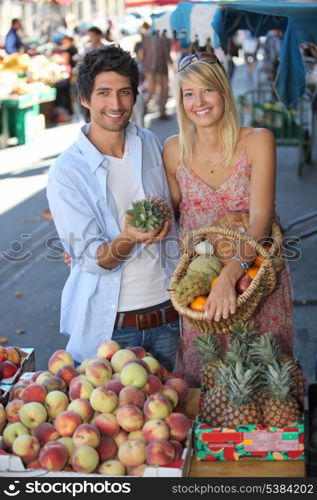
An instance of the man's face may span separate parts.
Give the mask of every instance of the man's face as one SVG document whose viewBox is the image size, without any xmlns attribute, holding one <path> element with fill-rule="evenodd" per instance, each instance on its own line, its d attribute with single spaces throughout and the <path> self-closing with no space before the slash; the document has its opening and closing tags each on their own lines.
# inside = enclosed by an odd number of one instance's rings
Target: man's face
<svg viewBox="0 0 317 500">
<path fill-rule="evenodd" d="M 19 30 L 22 29 L 22 24 L 20 20 L 17 20 L 14 24 L 14 26 L 13 26 L 15 30 Z"/>
<path fill-rule="evenodd" d="M 81 98 L 81 104 L 90 111 L 92 127 L 100 128 L 106 131 L 114 132 L 118 132 L 124 129 L 128 124 L 132 111 L 134 103 L 134 97 L 130 78 L 119 74 L 113 71 L 106 71 L 98 74 L 95 79 L 89 103 L 85 98 Z"/>
</svg>

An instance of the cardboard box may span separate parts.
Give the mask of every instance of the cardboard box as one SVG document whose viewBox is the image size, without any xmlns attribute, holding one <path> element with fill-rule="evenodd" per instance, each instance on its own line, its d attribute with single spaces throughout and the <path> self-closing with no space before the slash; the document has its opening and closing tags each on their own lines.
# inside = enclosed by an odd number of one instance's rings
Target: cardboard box
<svg viewBox="0 0 317 500">
<path fill-rule="evenodd" d="M 35 352 L 34 348 L 17 348 L 21 354 L 22 358 L 21 359 L 21 365 L 17 371 L 12 377 L 0 380 L 0 389 L 4 392 L 0 397 L 0 402 L 4 405 L 6 405 L 9 399 L 10 394 L 14 386 L 23 375 L 24 373 L 29 372 L 34 372 L 35 368 Z"/>
<path fill-rule="evenodd" d="M 201 415 L 197 414 L 194 426 L 196 455 L 197 460 L 216 461 L 231 461 L 243 459 L 284 460 L 304 460 L 304 420 L 297 421 L 295 425 L 282 427 L 266 427 L 262 425 L 246 425 L 233 428 L 213 428 L 201 421 Z"/>
<path fill-rule="evenodd" d="M 24 478 L 31 477 L 84 477 L 104 477 L 104 475 L 98 474 L 88 474 L 73 472 L 68 472 L 60 471 L 52 472 L 42 469 L 25 469 L 22 461 L 19 457 L 12 454 L 0 454 L 0 477 L 20 477 Z M 171 464 L 170 466 L 161 467 L 155 466 L 148 466 L 145 471 L 143 477 L 186 477 L 189 473 L 193 451 L 193 429 L 191 428 L 188 434 L 187 439 L 186 448 L 184 448 L 182 456 L 180 460 Z M 115 476 L 118 477 L 129 477 L 127 476 Z M 0 449 L 1 447 L 1 437 L 0 439 Z"/>
</svg>

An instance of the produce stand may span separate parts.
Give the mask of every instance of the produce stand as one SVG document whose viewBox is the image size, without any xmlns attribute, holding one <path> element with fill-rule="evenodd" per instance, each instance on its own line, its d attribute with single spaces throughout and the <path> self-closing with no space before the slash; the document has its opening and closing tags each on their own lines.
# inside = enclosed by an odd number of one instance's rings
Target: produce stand
<svg viewBox="0 0 317 500">
<path fill-rule="evenodd" d="M 226 462 L 198 461 L 194 452 L 189 475 L 189 477 L 305 477 L 305 465 L 304 461 L 264 461 L 255 459 Z M 198 411 L 200 393 L 200 389 L 190 389 L 188 395 L 186 403 L 184 406 L 184 411 L 188 417 L 195 418 Z"/>
<path fill-rule="evenodd" d="M 1 101 L 2 121 L 2 132 L 6 138 L 11 137 L 9 138 L 15 137 L 18 145 L 27 143 L 33 139 L 37 131 L 45 127 L 44 117 L 40 115 L 40 106 L 42 103 L 46 103 L 54 101 L 56 97 L 56 88 L 51 88 L 47 93 L 30 93 L 23 95 L 11 95 Z M 7 142 L 4 137 L 2 143 Z"/>
</svg>

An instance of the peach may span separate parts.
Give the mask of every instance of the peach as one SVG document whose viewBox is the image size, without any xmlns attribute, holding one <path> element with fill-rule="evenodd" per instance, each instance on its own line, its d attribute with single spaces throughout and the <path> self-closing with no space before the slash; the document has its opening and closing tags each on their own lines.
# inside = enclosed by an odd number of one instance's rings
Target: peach
<svg viewBox="0 0 317 500">
<path fill-rule="evenodd" d="M 121 380 L 118 380 L 112 379 L 108 381 L 104 386 L 105 389 L 114 391 L 118 396 L 121 390 L 124 386 L 121 382 Z"/>
<path fill-rule="evenodd" d="M 93 409 L 100 412 L 105 413 L 110 413 L 115 410 L 118 405 L 118 396 L 115 392 L 110 390 L 106 390 L 104 387 L 100 386 L 95 388 L 92 392 L 90 396 L 90 403 Z"/>
<path fill-rule="evenodd" d="M 175 377 L 171 377 L 165 382 L 165 386 L 171 386 L 178 394 L 180 403 L 185 401 L 188 391 L 188 386 L 185 380 Z"/>
<path fill-rule="evenodd" d="M 42 446 L 48 442 L 57 440 L 59 437 L 59 435 L 55 428 L 53 424 L 48 422 L 43 422 L 33 429 L 32 430 L 32 435 L 37 438 L 41 446 Z"/>
<path fill-rule="evenodd" d="M 152 373 L 154 375 L 158 375 L 160 374 L 161 366 L 160 364 L 154 357 L 150 356 L 146 356 L 141 359 L 146 363 L 151 374 Z"/>
<path fill-rule="evenodd" d="M 125 431 L 129 432 L 141 429 L 144 423 L 144 416 L 142 410 L 136 406 L 131 404 L 127 404 L 129 405 L 120 406 L 117 411 L 116 418 L 118 423 Z"/>
<path fill-rule="evenodd" d="M 100 413 L 98 416 L 94 417 L 91 423 L 93 423 L 99 430 L 102 436 L 113 437 L 119 434 L 120 428 L 115 416 L 111 413 Z"/>
<path fill-rule="evenodd" d="M 106 360 L 111 360 L 113 354 L 121 349 L 121 347 L 116 341 L 112 340 L 102 342 L 98 347 L 97 350 L 97 357 L 104 358 L 108 359 Z"/>
<path fill-rule="evenodd" d="M 70 354 L 66 351 L 61 349 L 54 352 L 51 356 L 48 361 L 48 367 L 49 371 L 53 373 L 55 375 L 60 368 L 66 365 L 69 365 L 74 366 L 74 360 Z"/>
<path fill-rule="evenodd" d="M 172 413 L 165 418 L 165 422 L 167 423 L 170 428 L 170 438 L 179 441 L 183 441 L 187 436 L 189 430 L 191 426 L 191 422 L 183 413 L 179 413 L 175 412 L 176 413 Z"/>
<path fill-rule="evenodd" d="M 73 466 L 74 471 L 78 472 L 89 473 L 95 470 L 99 462 L 99 455 L 95 448 L 91 446 L 87 445 L 81 445 L 75 449 L 72 455 L 71 462 L 72 468 Z"/>
<path fill-rule="evenodd" d="M 124 442 L 128 439 L 128 434 L 125 430 L 121 429 L 117 435 L 113 437 L 114 440 L 118 447 Z"/>
<path fill-rule="evenodd" d="M 99 445 L 101 436 L 99 430 L 95 425 L 87 423 L 83 423 L 77 427 L 72 437 L 74 443 L 76 447 L 83 445 L 87 445 L 91 446 L 95 448 Z"/>
<path fill-rule="evenodd" d="M 121 370 L 125 362 L 129 359 L 136 358 L 136 356 L 132 351 L 125 349 L 121 349 L 116 352 L 113 355 L 111 359 L 111 363 L 112 367 L 115 372 L 121 372 Z"/>
<path fill-rule="evenodd" d="M 179 397 L 177 392 L 171 387 L 173 386 L 168 386 L 164 385 L 161 392 L 169 399 L 172 405 L 173 409 L 176 407 L 179 401 Z"/>
<path fill-rule="evenodd" d="M 100 474 L 112 476 L 121 475 L 125 475 L 126 471 L 126 469 L 124 465 L 118 460 L 110 459 L 112 460 L 107 460 L 99 465 L 98 469 L 98 473 Z"/>
<path fill-rule="evenodd" d="M 56 430 L 60 436 L 72 436 L 78 426 L 82 423 L 81 418 L 78 414 L 72 411 L 66 410 L 57 415 L 56 420 L 55 418 L 54 425 Z"/>
<path fill-rule="evenodd" d="M 34 402 L 36 401 L 40 403 L 44 403 L 47 393 L 47 392 L 44 386 L 40 384 L 34 382 L 29 384 L 25 387 L 25 388 L 22 395 L 22 398 L 25 403 L 30 402 Z"/>
<path fill-rule="evenodd" d="M 135 467 L 130 468 L 129 471 L 128 475 L 130 476 L 143 477 L 144 475 L 144 473 L 147 467 L 147 466 L 146 462 L 145 464 L 141 464 Z"/>
<path fill-rule="evenodd" d="M 26 403 L 20 408 L 19 413 L 19 417 L 21 421 L 24 425 L 30 429 L 37 427 L 41 423 L 46 421 L 48 416 L 47 411 L 44 405 L 40 403 L 36 402 L 29 402 L 31 403 Z"/>
<path fill-rule="evenodd" d="M 40 451 L 39 456 L 39 460 L 41 467 L 47 470 L 52 471 L 59 471 L 63 469 L 66 464 L 68 460 L 68 450 L 66 446 L 62 442 L 58 441 L 50 441 L 43 446 Z"/>
<path fill-rule="evenodd" d="M 113 374 L 111 378 L 111 380 L 117 380 L 121 382 L 120 374 L 119 372 L 117 373 L 113 373 Z"/>
<path fill-rule="evenodd" d="M 128 404 L 132 404 L 142 409 L 144 405 L 145 400 L 145 396 L 142 390 L 134 386 L 126 386 L 120 391 L 119 396 L 119 406 L 127 405 Z"/>
<path fill-rule="evenodd" d="M 34 381 L 35 382 L 39 384 L 41 384 L 49 377 L 53 377 L 54 375 L 49 371 L 42 371 Z"/>
<path fill-rule="evenodd" d="M 38 458 L 34 460 L 25 465 L 25 468 L 28 469 L 42 469 L 42 467 Z"/>
<path fill-rule="evenodd" d="M 103 385 L 111 379 L 112 373 L 112 368 L 105 363 L 101 360 L 102 361 L 90 361 L 86 368 L 86 376 L 88 380 L 94 387 L 98 387 Z"/>
<path fill-rule="evenodd" d="M 24 380 L 19 380 L 13 387 L 12 391 L 9 397 L 9 400 L 18 399 L 22 399 L 23 393 L 26 386 L 29 385 L 30 381 Z"/>
<path fill-rule="evenodd" d="M 100 442 L 96 448 L 100 458 L 100 461 L 103 462 L 107 460 L 114 459 L 117 457 L 118 447 L 114 440 L 110 437 L 105 436 L 101 436 Z"/>
<path fill-rule="evenodd" d="M 126 386 L 130 386 L 141 387 L 145 385 L 148 379 L 148 372 L 144 367 L 137 363 L 131 363 L 122 367 L 120 374 L 121 383 Z"/>
<path fill-rule="evenodd" d="M 29 382 L 36 382 L 37 377 L 42 373 L 45 371 L 43 370 L 38 370 L 40 371 L 36 371 L 34 372 L 29 380 L 31 381 Z"/>
<path fill-rule="evenodd" d="M 147 372 L 148 373 L 150 372 L 148 366 L 142 359 L 138 358 L 130 358 L 132 359 L 128 359 L 123 365 L 121 369 L 121 371 L 126 366 L 132 363 L 141 365 Z"/>
<path fill-rule="evenodd" d="M 7 354 L 6 347 L 0 346 L 0 362 L 7 360 Z"/>
<path fill-rule="evenodd" d="M 154 440 L 161 439 L 168 440 L 170 435 L 170 431 L 169 427 L 164 420 L 157 419 L 147 420 L 142 429 L 142 433 L 146 441 L 149 442 Z"/>
<path fill-rule="evenodd" d="M 141 429 L 135 431 L 131 431 L 128 435 L 128 438 L 129 440 L 134 439 L 140 439 L 145 441 L 145 439 Z"/>
<path fill-rule="evenodd" d="M 86 358 L 77 368 L 77 370 L 79 374 L 84 375 L 86 371 L 86 368 L 89 362 L 92 361 L 93 358 Z"/>
<path fill-rule="evenodd" d="M 162 381 L 165 382 L 170 376 L 170 375 L 167 369 L 162 365 L 160 367 L 160 372 L 159 376 Z"/>
<path fill-rule="evenodd" d="M 20 366 L 21 360 L 21 355 L 19 351 L 15 348 L 11 346 L 7 346 L 9 347 L 5 347 L 5 349 L 7 356 L 7 360 L 8 360 L 12 362 L 18 366 Z"/>
<path fill-rule="evenodd" d="M 88 399 L 80 398 L 72 400 L 67 408 L 69 410 L 79 414 L 84 424 L 85 423 L 89 422 L 93 419 L 94 411 Z"/>
<path fill-rule="evenodd" d="M 175 456 L 174 460 L 177 461 L 181 459 L 183 452 L 184 447 L 183 446 L 179 441 L 175 440 L 170 440 L 169 442 L 173 445 L 175 452 Z"/>
<path fill-rule="evenodd" d="M 29 435 L 19 435 L 14 441 L 12 446 L 12 450 L 14 454 L 20 457 L 25 464 L 30 462 L 34 460 L 38 457 L 40 449 L 40 444 L 37 438 L 33 436 Z"/>
<path fill-rule="evenodd" d="M 6 410 L 3 405 L 4 404 L 0 403 L 0 435 L 3 429 L 6 424 L 7 419 Z M 15 410 L 13 409 L 12 409 L 14 414 L 15 414 Z M 11 418 L 15 418 L 13 414 Z M 19 421 L 19 417 L 18 420 L 12 420 L 15 421 Z M 16 408 L 16 406 L 13 407 Z M 22 400 L 17 400 L 20 401 Z M 18 408 L 17 411 L 18 413 Z M 8 404 L 7 405 L 8 407 Z"/>
<path fill-rule="evenodd" d="M 128 440 L 123 443 L 119 446 L 118 453 L 118 459 L 127 467 L 134 467 L 141 464 L 145 463 L 146 443 L 142 440 L 135 439 L 137 440 Z"/>
<path fill-rule="evenodd" d="M 42 382 L 42 384 L 48 393 L 52 391 L 59 391 L 66 392 L 67 388 L 66 384 L 62 378 L 55 376 L 51 376 L 53 377 L 49 377 Z"/>
<path fill-rule="evenodd" d="M 5 361 L 0 362 L 0 373 L 2 373 L 2 379 L 4 379 L 11 378 L 18 370 L 18 366 L 14 363 L 13 362 L 8 360 L 3 360 Z"/>
<path fill-rule="evenodd" d="M 168 398 L 164 395 L 160 393 L 156 393 L 149 396 L 145 402 L 143 410 L 144 414 L 147 419 L 163 419 L 172 412 L 172 406 Z"/>
<path fill-rule="evenodd" d="M 72 437 L 66 436 L 56 439 L 56 440 L 64 445 L 65 445 L 68 451 L 68 463 L 71 463 L 71 458 L 74 451 L 76 447 L 75 446 Z"/>
<path fill-rule="evenodd" d="M 87 381 L 83 380 L 79 380 L 75 382 L 70 384 L 69 391 L 69 399 L 72 401 L 76 399 L 89 399 L 91 394 L 94 390 L 94 386 L 87 380 Z M 72 382 L 75 380 L 73 378 Z"/>
<path fill-rule="evenodd" d="M 125 349 L 131 350 L 137 357 L 141 359 L 146 356 L 146 350 L 141 346 L 129 346 Z"/>
<path fill-rule="evenodd" d="M 69 386 L 70 381 L 74 378 L 78 376 L 79 373 L 78 372 L 76 368 L 73 367 L 75 366 L 69 365 L 64 365 L 57 371 L 56 376 L 64 380 L 66 386 Z"/>
<path fill-rule="evenodd" d="M 20 422 L 13 422 L 15 423 L 11 423 L 7 424 L 2 433 L 3 442 L 7 447 L 12 448 L 13 443 L 18 436 L 23 435 L 29 435 L 30 433 L 28 428 Z"/>
<path fill-rule="evenodd" d="M 159 440 L 154 440 L 148 443 L 146 447 L 146 460 L 147 464 L 152 465 L 164 466 L 174 461 L 175 456 L 175 452 L 173 444 L 166 440 L 162 439 L 157 439 Z"/>
<path fill-rule="evenodd" d="M 15 399 L 8 402 L 5 408 L 5 418 L 4 423 L 6 419 L 10 423 L 14 422 L 18 422 L 20 421 L 19 412 L 20 408 L 24 405 L 24 401 L 20 399 Z M 1 416 L 0 418 L 0 429 L 1 427 Z"/>
<path fill-rule="evenodd" d="M 88 380 L 85 374 L 83 373 L 82 373 L 78 375 L 77 376 L 70 380 L 69 384 L 69 388 L 70 388 L 75 384 L 78 382 L 88 382 Z"/>
<path fill-rule="evenodd" d="M 142 388 L 143 391 L 148 395 L 155 394 L 153 393 L 160 392 L 162 389 L 162 383 L 160 379 L 156 375 L 150 374 L 149 373 L 148 380 L 146 383 Z"/>
<path fill-rule="evenodd" d="M 66 410 L 67 409 L 69 404 L 69 400 L 66 394 L 63 392 L 56 390 L 57 391 L 52 391 L 47 394 L 45 401 L 45 406 L 47 410 L 48 414 L 48 415 L 51 419 L 55 419 L 61 412 Z"/>
</svg>

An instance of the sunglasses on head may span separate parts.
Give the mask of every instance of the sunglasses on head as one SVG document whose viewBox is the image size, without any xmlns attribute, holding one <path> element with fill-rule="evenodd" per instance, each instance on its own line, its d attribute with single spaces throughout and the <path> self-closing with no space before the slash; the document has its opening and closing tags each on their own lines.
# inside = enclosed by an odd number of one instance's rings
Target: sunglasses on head
<svg viewBox="0 0 317 500">
<path fill-rule="evenodd" d="M 201 60 L 206 62 L 210 64 L 218 63 L 221 67 L 222 66 L 219 60 L 216 55 L 209 52 L 196 52 L 196 53 L 185 56 L 180 62 L 178 68 L 178 72 L 182 71 L 192 63 Z"/>
</svg>

